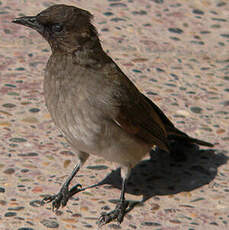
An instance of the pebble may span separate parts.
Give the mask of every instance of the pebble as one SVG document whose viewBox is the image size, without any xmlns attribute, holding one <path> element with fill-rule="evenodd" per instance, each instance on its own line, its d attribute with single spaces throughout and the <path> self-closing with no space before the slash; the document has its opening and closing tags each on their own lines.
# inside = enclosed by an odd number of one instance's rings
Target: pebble
<svg viewBox="0 0 229 230">
<path fill-rule="evenodd" d="M 9 141 L 17 143 L 27 142 L 27 140 L 23 138 L 10 138 Z"/>
<path fill-rule="evenodd" d="M 197 9 L 193 9 L 193 11 L 191 11 L 195 14 L 202 15 L 204 15 L 204 12 L 201 10 Z"/>
<path fill-rule="evenodd" d="M 202 108 L 198 107 L 191 107 L 190 110 L 194 113 L 200 114 L 202 112 Z"/>
<path fill-rule="evenodd" d="M 31 108 L 29 111 L 33 113 L 36 113 L 40 111 L 40 109 L 36 108 Z"/>
<path fill-rule="evenodd" d="M 88 212 L 89 208 L 86 206 L 81 206 L 80 209 L 81 212 Z"/>
<path fill-rule="evenodd" d="M 152 1 L 158 4 L 163 4 L 164 2 L 164 0 L 154 0 Z"/>
<path fill-rule="evenodd" d="M 151 210 L 155 211 L 159 209 L 160 209 L 160 205 L 155 203 L 151 204 Z"/>
<path fill-rule="evenodd" d="M 177 109 L 176 114 L 186 117 L 190 116 L 190 113 L 186 110 L 178 110 Z"/>
<path fill-rule="evenodd" d="M 16 107 L 16 105 L 11 103 L 8 103 L 1 105 L 6 108 L 12 108 Z"/>
<path fill-rule="evenodd" d="M 64 168 L 66 168 L 70 165 L 71 161 L 72 160 L 65 160 L 63 166 L 64 164 Z"/>
<path fill-rule="evenodd" d="M 42 201 L 40 200 L 34 200 L 29 203 L 32 207 L 40 207 L 42 205 Z"/>
<path fill-rule="evenodd" d="M 114 14 L 111 12 L 104 12 L 104 15 L 107 16 L 112 16 Z"/>
<path fill-rule="evenodd" d="M 58 228 L 59 226 L 59 224 L 55 221 L 47 219 L 43 219 L 41 222 L 41 225 L 42 223 L 45 227 L 50 228 Z"/>
<path fill-rule="evenodd" d="M 39 154 L 35 152 L 31 152 L 29 153 L 24 153 L 18 154 L 18 156 L 23 157 L 32 157 L 40 155 Z"/>
<path fill-rule="evenodd" d="M 75 218 L 64 218 L 61 220 L 67 223 L 75 223 L 79 221 Z"/>
<path fill-rule="evenodd" d="M 5 206 L 7 203 L 5 200 L 0 200 L 0 205 Z"/>
<path fill-rule="evenodd" d="M 151 222 L 147 221 L 140 224 L 143 226 L 161 226 L 161 224 L 155 222 Z"/>
<path fill-rule="evenodd" d="M 217 3 L 216 7 L 217 5 L 217 7 L 221 7 L 226 5 L 226 3 L 222 1 L 222 2 Z"/>
<path fill-rule="evenodd" d="M 19 67 L 14 70 L 20 71 L 24 71 L 26 69 L 23 67 Z"/>
<path fill-rule="evenodd" d="M 4 216 L 7 217 L 13 217 L 17 215 L 17 213 L 15 212 L 7 212 L 7 214 L 6 212 Z"/>
<path fill-rule="evenodd" d="M 37 118 L 33 117 L 27 117 L 21 120 L 24 122 L 31 123 L 31 124 L 36 123 L 40 122 L 39 121 Z"/>
<path fill-rule="evenodd" d="M 126 7 L 128 6 L 124 3 L 111 3 L 110 6 L 113 7 Z"/>
<path fill-rule="evenodd" d="M 183 30 L 178 28 L 169 28 L 168 31 L 173 33 L 182 34 L 183 32 Z"/>
<path fill-rule="evenodd" d="M 168 221 L 174 224 L 180 224 L 182 222 L 176 219 L 173 219 Z"/>
<path fill-rule="evenodd" d="M 13 211 L 19 211 L 25 209 L 25 207 L 19 206 L 17 207 L 12 207 L 8 208 L 8 210 Z"/>
<path fill-rule="evenodd" d="M 14 173 L 15 171 L 15 169 L 13 168 L 9 168 L 5 170 L 4 169 L 3 173 L 10 175 Z"/>
<path fill-rule="evenodd" d="M 109 20 L 115 22 L 126 21 L 125 19 L 119 17 L 116 17 L 111 19 Z"/>
<path fill-rule="evenodd" d="M 66 156 L 74 156 L 75 155 L 72 151 L 68 151 L 64 150 L 65 151 L 61 151 L 60 154 Z"/>
<path fill-rule="evenodd" d="M 23 227 L 21 228 L 16 229 L 18 230 L 35 230 L 33 228 L 27 227 Z"/>
<path fill-rule="evenodd" d="M 121 229 L 121 226 L 116 224 L 109 224 L 108 227 L 112 229 Z"/>
<path fill-rule="evenodd" d="M 103 170 L 108 169 L 108 167 L 104 165 L 94 165 L 96 166 L 90 165 L 92 166 L 87 166 L 88 169 L 97 170 Z"/>
<path fill-rule="evenodd" d="M 204 197 L 200 197 L 198 198 L 197 198 L 193 200 L 189 201 L 192 202 L 196 202 L 201 201 L 206 199 Z"/>
<path fill-rule="evenodd" d="M 3 86 L 9 87 L 16 88 L 16 85 L 10 84 L 6 84 Z"/>
<path fill-rule="evenodd" d="M 147 15 L 147 12 L 143 10 L 139 10 L 141 11 L 133 11 L 132 14 L 135 15 Z"/>
</svg>

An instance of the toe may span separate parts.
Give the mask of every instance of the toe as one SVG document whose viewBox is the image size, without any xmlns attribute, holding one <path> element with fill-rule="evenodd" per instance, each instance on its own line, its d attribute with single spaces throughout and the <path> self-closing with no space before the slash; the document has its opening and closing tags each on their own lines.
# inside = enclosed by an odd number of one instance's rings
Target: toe
<svg viewBox="0 0 229 230">
<path fill-rule="evenodd" d="M 45 197 L 44 197 L 42 201 L 42 203 L 49 203 L 53 201 L 54 199 L 55 201 L 56 195 L 50 195 Z"/>
<path fill-rule="evenodd" d="M 108 224 L 108 217 L 107 219 L 108 214 L 106 213 L 101 213 L 101 215 L 98 219 L 97 223 L 99 227 L 100 227 L 106 224 L 107 222 Z"/>
<path fill-rule="evenodd" d="M 129 203 L 128 201 L 125 201 L 117 204 L 115 209 L 112 211 L 108 213 L 102 213 L 97 222 L 99 226 L 100 227 L 116 219 L 119 223 L 122 223 L 123 220 L 125 215 L 126 208 L 128 207 Z"/>
<path fill-rule="evenodd" d="M 58 210 L 61 204 L 61 201 L 57 199 L 53 201 L 52 204 L 52 211 L 54 212 Z"/>
<path fill-rule="evenodd" d="M 67 203 L 69 198 L 69 194 L 64 194 L 64 195 L 61 201 L 61 206 L 64 207 L 65 207 Z"/>
<path fill-rule="evenodd" d="M 124 212 L 120 212 L 117 218 L 118 223 L 120 223 L 120 225 L 123 221 L 125 213 Z"/>
</svg>

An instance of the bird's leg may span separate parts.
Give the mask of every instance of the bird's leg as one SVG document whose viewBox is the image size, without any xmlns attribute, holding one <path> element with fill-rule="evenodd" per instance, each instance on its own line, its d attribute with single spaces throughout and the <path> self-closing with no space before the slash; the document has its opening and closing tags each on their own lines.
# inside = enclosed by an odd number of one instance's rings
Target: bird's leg
<svg viewBox="0 0 229 230">
<path fill-rule="evenodd" d="M 81 165 L 77 164 L 71 174 L 67 179 L 63 185 L 62 186 L 60 190 L 57 194 L 53 195 L 46 196 L 43 200 L 43 202 L 47 203 L 52 202 L 52 209 L 53 211 L 58 210 L 60 206 L 64 207 L 67 203 L 67 202 L 70 197 L 69 189 L 69 185 L 71 181 L 79 170 Z M 76 186 L 73 187 L 77 187 L 78 191 L 80 191 L 80 189 L 81 185 L 79 184 Z M 76 192 L 76 189 L 75 190 Z"/>
<path fill-rule="evenodd" d="M 122 222 L 124 218 L 125 212 L 129 204 L 129 202 L 125 200 L 125 194 L 127 178 L 127 174 L 125 177 L 123 177 L 121 193 L 120 200 L 117 204 L 114 210 L 108 213 L 102 213 L 98 220 L 98 225 L 101 226 L 106 224 L 116 219 L 120 223 Z"/>
<path fill-rule="evenodd" d="M 75 194 L 79 192 L 78 185 L 80 184 L 77 184 L 72 187 L 71 188 L 69 191 L 70 197 L 74 196 Z M 83 191 L 87 190 L 88 189 L 96 187 L 102 184 L 100 183 L 102 182 L 98 183 L 85 187 L 81 188 L 83 187 L 80 188 L 80 192 Z"/>
<path fill-rule="evenodd" d="M 60 190 L 57 194 L 53 195 L 46 196 L 43 200 L 43 203 L 48 203 L 52 202 L 52 210 L 55 211 L 59 209 L 61 205 L 63 207 L 65 207 L 70 197 L 79 192 L 82 190 L 84 190 L 80 184 L 78 184 L 72 187 L 73 188 L 69 190 L 69 186 L 72 180 L 88 157 L 90 155 L 86 154 L 88 153 L 80 152 L 78 156 L 79 157 L 79 161 L 77 165 L 75 167 L 70 175 L 62 186 Z"/>
</svg>

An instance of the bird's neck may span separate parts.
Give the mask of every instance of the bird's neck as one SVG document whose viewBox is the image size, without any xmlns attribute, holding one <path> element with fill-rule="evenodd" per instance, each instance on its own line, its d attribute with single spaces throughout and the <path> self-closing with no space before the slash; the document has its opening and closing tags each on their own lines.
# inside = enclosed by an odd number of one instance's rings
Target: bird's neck
<svg viewBox="0 0 229 230">
<path fill-rule="evenodd" d="M 71 62 L 72 64 L 86 67 L 90 67 L 94 69 L 96 69 L 100 68 L 105 64 L 109 62 L 111 62 L 111 60 L 107 54 L 104 51 L 99 41 L 100 40 L 92 40 L 86 42 L 80 46 L 76 46 L 69 48 L 65 50 L 59 49 L 54 49 L 52 52 L 52 56 L 59 57 L 59 58 L 61 62 Z"/>
<path fill-rule="evenodd" d="M 78 64 L 82 66 L 89 67 L 95 69 L 101 68 L 108 62 L 110 62 L 110 59 L 104 51 L 100 43 L 90 43 L 86 44 L 82 47 L 74 52 L 74 60 L 75 64 Z"/>
</svg>

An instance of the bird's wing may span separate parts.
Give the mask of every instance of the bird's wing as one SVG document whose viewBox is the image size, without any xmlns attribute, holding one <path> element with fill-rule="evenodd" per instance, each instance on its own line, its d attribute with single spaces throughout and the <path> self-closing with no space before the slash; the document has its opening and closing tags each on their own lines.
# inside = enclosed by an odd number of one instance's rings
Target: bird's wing
<svg viewBox="0 0 229 230">
<path fill-rule="evenodd" d="M 117 116 L 114 120 L 120 127 L 130 134 L 134 135 L 139 138 L 152 145 L 156 145 L 160 148 L 166 150 L 164 151 L 168 151 L 168 149 L 167 136 L 165 131 L 164 126 L 159 117 L 153 112 L 148 110 L 145 103 L 141 101 L 137 104 L 134 103 L 129 106 L 125 106 L 125 105 L 119 107 L 119 112 Z"/>
<path fill-rule="evenodd" d="M 167 135 L 166 130 L 163 123 L 161 119 L 157 113 L 135 86 L 118 67 L 113 65 L 112 70 L 107 72 L 111 81 L 118 87 L 113 87 L 114 90 L 112 99 L 117 111 L 116 116 L 112 118 L 115 123 L 124 130 L 128 133 L 137 137 L 143 140 L 147 143 L 151 145 L 156 145 L 163 150 L 168 151 Z"/>
<path fill-rule="evenodd" d="M 171 129 L 175 128 L 174 124 L 170 121 L 161 109 L 147 97 L 146 96 L 142 94 L 144 98 L 152 107 L 157 113 L 160 117 L 162 121 L 166 128 L 170 128 Z"/>
<path fill-rule="evenodd" d="M 173 140 L 178 140 L 182 141 L 196 144 L 211 147 L 215 146 L 214 145 L 208 142 L 193 138 L 189 136 L 185 133 L 175 127 L 173 124 L 162 111 L 157 105 L 153 103 L 150 99 L 143 95 L 143 96 L 157 113 L 165 126 L 166 132 L 167 130 L 168 139 Z"/>
</svg>

